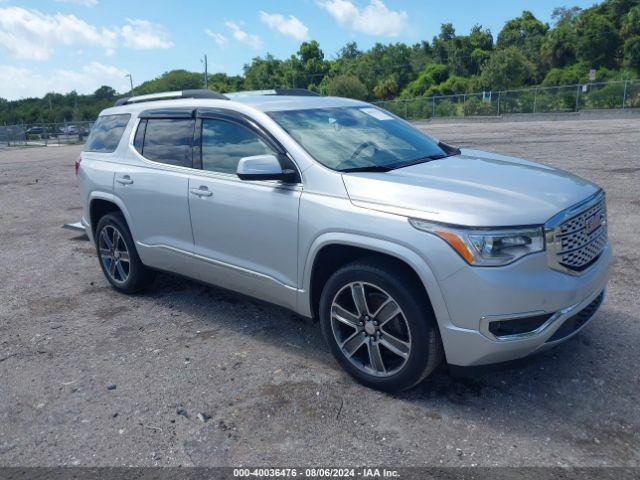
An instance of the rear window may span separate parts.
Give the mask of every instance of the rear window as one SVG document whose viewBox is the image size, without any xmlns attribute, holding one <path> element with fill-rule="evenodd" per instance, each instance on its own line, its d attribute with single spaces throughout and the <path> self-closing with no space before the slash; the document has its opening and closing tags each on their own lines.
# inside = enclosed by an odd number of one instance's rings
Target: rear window
<svg viewBox="0 0 640 480">
<path fill-rule="evenodd" d="M 130 114 L 118 114 L 116 115 L 105 115 L 98 117 L 92 128 L 84 150 L 91 152 L 110 153 L 114 152 L 118 145 L 130 118 Z"/>
<path fill-rule="evenodd" d="M 192 167 L 192 148 L 195 120 L 191 119 L 150 119 L 141 122 L 134 141 L 135 148 L 147 159 L 166 164 L 188 167 Z"/>
</svg>

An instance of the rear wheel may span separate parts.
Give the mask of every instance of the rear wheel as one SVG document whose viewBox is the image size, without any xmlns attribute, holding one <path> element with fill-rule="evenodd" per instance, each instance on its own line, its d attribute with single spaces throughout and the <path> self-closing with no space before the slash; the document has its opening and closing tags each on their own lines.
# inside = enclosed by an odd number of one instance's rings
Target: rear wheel
<svg viewBox="0 0 640 480">
<path fill-rule="evenodd" d="M 96 230 L 96 246 L 101 268 L 105 276 L 114 288 L 124 293 L 133 293 L 139 291 L 149 285 L 153 281 L 154 272 L 142 264 L 137 252 L 130 232 L 122 214 L 118 213 L 111 213 L 102 217 L 98 223 Z"/>
<path fill-rule="evenodd" d="M 392 262 L 374 259 L 367 261 L 358 261 L 343 267 L 332 275 L 324 287 L 320 302 L 320 319 L 324 335 L 335 357 L 348 372 L 360 382 L 370 387 L 386 391 L 401 391 L 412 387 L 421 381 L 439 365 L 443 358 L 442 347 L 436 322 L 424 291 L 415 285 L 415 280 L 402 268 Z"/>
</svg>

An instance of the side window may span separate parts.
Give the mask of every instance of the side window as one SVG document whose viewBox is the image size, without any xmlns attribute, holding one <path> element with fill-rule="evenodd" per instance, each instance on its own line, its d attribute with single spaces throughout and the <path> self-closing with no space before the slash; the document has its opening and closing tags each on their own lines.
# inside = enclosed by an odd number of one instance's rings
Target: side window
<svg viewBox="0 0 640 480">
<path fill-rule="evenodd" d="M 143 144 L 145 132 L 147 121 L 146 119 L 141 119 L 138 126 L 134 140 L 133 146 L 142 156 L 143 152 Z"/>
<path fill-rule="evenodd" d="M 162 163 L 179 166 L 188 167 L 192 167 L 192 142 L 195 124 L 195 120 L 191 119 L 148 119 L 146 125 L 142 150 L 142 154 L 147 159 Z"/>
<path fill-rule="evenodd" d="M 118 114 L 116 115 L 104 115 L 99 117 L 93 125 L 84 150 L 90 152 L 111 153 L 115 151 L 118 145 L 130 118 L 130 114 Z"/>
<path fill-rule="evenodd" d="M 235 174 L 239 160 L 244 157 L 257 155 L 276 154 L 258 135 L 248 128 L 236 123 L 213 119 L 202 119 L 202 143 L 201 150 L 203 170 Z"/>
</svg>

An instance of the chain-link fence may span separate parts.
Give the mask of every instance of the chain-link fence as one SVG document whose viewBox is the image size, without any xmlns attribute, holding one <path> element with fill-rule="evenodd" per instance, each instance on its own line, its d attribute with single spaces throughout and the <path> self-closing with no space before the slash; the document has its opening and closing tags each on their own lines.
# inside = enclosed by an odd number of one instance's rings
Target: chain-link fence
<svg viewBox="0 0 640 480">
<path fill-rule="evenodd" d="M 15 146 L 37 146 L 60 145 L 75 144 L 84 143 L 94 122 L 83 121 L 81 122 L 49 123 L 32 123 L 16 125 L 0 125 L 0 147 Z"/>
<path fill-rule="evenodd" d="M 640 80 L 629 80 L 627 81 L 605 82 L 512 90 L 494 91 L 392 100 L 376 102 L 377 105 L 406 119 L 427 119 L 437 117 L 498 116 L 505 114 L 526 113 L 576 112 L 582 110 L 640 108 Z"/>
</svg>

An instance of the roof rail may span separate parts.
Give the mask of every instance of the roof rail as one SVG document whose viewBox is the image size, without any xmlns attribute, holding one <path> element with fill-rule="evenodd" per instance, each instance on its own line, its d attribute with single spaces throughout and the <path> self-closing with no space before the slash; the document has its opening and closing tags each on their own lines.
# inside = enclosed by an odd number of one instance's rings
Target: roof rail
<svg viewBox="0 0 640 480">
<path fill-rule="evenodd" d="M 321 96 L 316 92 L 302 88 L 279 88 L 275 89 L 276 95 L 289 96 Z"/>
<path fill-rule="evenodd" d="M 300 88 L 277 88 L 273 89 L 262 90 L 240 91 L 226 94 L 229 98 L 245 96 L 321 96 L 317 93 L 306 89 Z"/>
<path fill-rule="evenodd" d="M 119 106 L 136 103 L 166 99 L 189 98 L 212 99 L 221 99 L 228 100 L 228 97 L 214 91 L 203 89 L 191 89 L 193 90 L 188 90 L 165 92 L 128 97 L 122 98 L 116 101 L 115 106 Z"/>
</svg>

